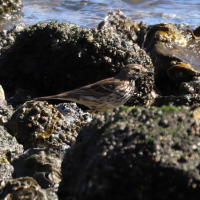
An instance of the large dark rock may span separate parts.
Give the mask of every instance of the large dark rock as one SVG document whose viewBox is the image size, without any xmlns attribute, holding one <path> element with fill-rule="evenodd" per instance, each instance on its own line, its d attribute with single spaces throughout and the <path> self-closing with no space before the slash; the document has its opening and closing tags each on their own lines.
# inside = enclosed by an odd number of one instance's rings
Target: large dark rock
<svg viewBox="0 0 200 200">
<path fill-rule="evenodd" d="M 165 106 L 160 108 L 129 108 L 123 107 L 113 113 L 106 113 L 103 115 L 99 115 L 88 125 L 79 134 L 76 142 L 66 153 L 62 166 L 62 173 L 63 177 L 58 192 L 60 199 L 104 200 L 109 199 L 125 199 L 148 200 L 153 199 L 158 200 L 179 199 L 186 200 L 191 199 L 196 200 L 200 198 L 200 175 L 199 171 L 200 161 L 200 134 L 199 117 L 200 109 L 197 108 L 193 111 L 186 107 L 169 107 Z"/>
<path fill-rule="evenodd" d="M 149 70 L 153 71 L 153 66 L 150 57 L 136 44 L 121 35 L 117 34 L 112 28 L 101 30 L 85 28 L 74 24 L 69 24 L 54 22 L 49 23 L 39 23 L 24 30 L 16 39 L 13 45 L 3 52 L 0 60 L 0 77 L 2 85 L 8 97 L 13 96 L 15 90 L 18 90 L 19 88 L 35 92 L 35 96 L 51 95 L 77 88 L 115 75 L 128 63 L 137 63 L 142 65 Z M 153 80 L 152 76 L 147 78 L 142 78 L 137 81 L 136 85 L 141 93 L 138 97 L 135 97 L 140 103 L 145 104 L 147 99 L 146 95 L 152 90 Z"/>
</svg>

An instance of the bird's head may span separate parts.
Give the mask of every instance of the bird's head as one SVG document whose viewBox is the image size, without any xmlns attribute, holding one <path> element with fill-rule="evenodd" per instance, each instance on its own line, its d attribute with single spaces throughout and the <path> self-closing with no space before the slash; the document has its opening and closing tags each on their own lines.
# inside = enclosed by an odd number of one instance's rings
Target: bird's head
<svg viewBox="0 0 200 200">
<path fill-rule="evenodd" d="M 132 79 L 135 80 L 144 76 L 145 75 L 152 74 L 152 72 L 146 70 L 142 65 L 136 64 L 129 64 L 125 66 L 116 77 L 117 78 L 124 80 L 128 79 L 128 80 Z"/>
</svg>

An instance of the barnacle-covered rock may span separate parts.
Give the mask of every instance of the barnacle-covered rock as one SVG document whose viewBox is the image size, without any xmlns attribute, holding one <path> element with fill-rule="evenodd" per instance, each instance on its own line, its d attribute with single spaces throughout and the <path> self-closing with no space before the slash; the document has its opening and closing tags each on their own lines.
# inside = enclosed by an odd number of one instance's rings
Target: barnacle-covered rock
<svg viewBox="0 0 200 200">
<path fill-rule="evenodd" d="M 142 45 L 144 41 L 144 36 L 146 35 L 146 31 L 148 27 L 148 24 L 145 23 L 141 21 L 142 22 L 136 22 L 134 21 L 130 18 L 126 16 L 123 12 L 118 10 L 119 11 L 113 11 L 108 13 L 108 14 L 100 24 L 99 23 L 98 29 L 109 29 L 111 28 L 123 37 L 126 37 L 134 42 L 138 43 L 140 47 Z"/>
<path fill-rule="evenodd" d="M 87 123 L 91 122 L 92 118 L 92 116 L 90 113 L 86 112 L 84 112 L 79 108 L 78 107 L 76 103 L 61 103 L 54 107 L 58 109 L 58 110 L 63 116 L 62 120 L 58 120 L 55 125 L 54 132 L 51 138 L 52 141 L 55 140 L 58 138 L 63 142 L 69 145 L 70 146 L 75 143 L 76 139 L 81 128 L 81 127 Z"/>
<path fill-rule="evenodd" d="M 157 106 L 167 105 L 182 106 L 182 105 L 194 107 L 193 106 L 199 105 L 200 107 L 200 95 L 195 93 L 193 94 L 187 94 L 179 96 L 172 96 L 174 95 L 166 96 L 160 96 L 156 97 L 155 102 L 154 100 L 154 105 Z"/>
<path fill-rule="evenodd" d="M 24 104 L 16 110 L 9 121 L 7 126 L 11 134 L 15 136 L 20 144 L 23 144 L 25 150 L 32 147 L 57 146 L 61 146 L 65 149 L 71 146 L 76 140 L 79 131 L 82 125 L 91 120 L 91 114 L 82 112 L 75 103 L 61 104 L 56 107 L 46 102 L 38 101 L 29 101 Z"/>
<path fill-rule="evenodd" d="M 23 0 L 0 0 L 0 21 L 1 25 L 6 23 L 10 21 L 19 21 L 23 16 L 23 14 L 21 10 L 23 6 L 22 1 Z M 7 43 L 6 40 L 2 40 L 4 39 L 0 36 L 0 47 L 2 46 L 1 44 L 4 43 L 4 44 Z M 1 52 L 1 48 L 0 48 L 0 52 Z"/>
<path fill-rule="evenodd" d="M 125 16 L 125 14 L 121 11 L 113 11 L 108 13 L 108 14 L 100 24 L 99 23 L 98 29 L 102 29 L 103 30 L 107 29 L 111 29 L 116 33 L 122 38 L 125 38 L 135 43 L 139 44 L 141 47 L 144 41 L 144 37 L 146 34 L 146 30 L 149 26 L 143 22 L 136 22 L 134 21 L 130 18 Z M 136 83 L 137 91 L 127 103 L 126 105 L 149 105 L 149 102 L 154 101 L 152 100 L 156 98 L 150 94 L 153 92 L 154 82 L 154 76 L 147 76 L 143 78 L 136 81 Z"/>
<path fill-rule="evenodd" d="M 182 82 L 181 87 L 180 85 L 180 90 L 181 94 L 200 94 L 200 77 L 198 76 L 194 76 L 192 80 L 189 82 Z"/>
<path fill-rule="evenodd" d="M 111 28 L 107 29 L 98 29 L 94 28 L 90 29 L 73 24 L 69 24 L 54 22 L 49 23 L 39 23 L 28 28 L 21 32 L 8 52 L 4 52 L 0 61 L 0 77 L 3 87 L 13 96 L 15 90 L 19 88 L 35 91 L 35 96 L 40 96 L 56 94 L 95 82 L 116 75 L 127 63 L 136 63 L 141 64 L 149 70 L 153 72 L 153 66 L 150 57 L 138 45 L 133 43 L 130 39 L 124 38 Z M 140 102 L 140 97 L 138 97 L 138 102 Z M 147 95 L 142 92 L 145 97 Z"/>
<path fill-rule="evenodd" d="M 96 116 L 91 123 L 86 126 L 80 133 L 75 144 L 67 151 L 61 168 L 63 177 L 59 187 L 58 194 L 60 199 L 85 199 L 90 200 L 95 199 L 99 200 L 116 199 L 144 199 L 148 200 L 153 199 L 157 200 L 164 199 L 181 199 L 185 200 L 190 199 L 197 200 L 200 196 L 200 174 L 199 170 L 200 162 L 200 120 L 200 113 L 199 108 L 192 110 L 187 107 L 176 107 L 164 106 L 160 108 L 153 107 L 149 108 L 144 108 L 136 107 L 135 109 L 124 107 L 117 109 L 112 113 L 106 113 Z"/>
<path fill-rule="evenodd" d="M 15 136 L 19 143 L 23 145 L 25 149 L 38 146 L 40 140 L 45 141 L 45 139 L 49 138 L 53 132 L 55 123 L 57 118 L 62 116 L 61 115 L 57 110 L 57 109 L 50 105 L 46 102 L 40 102 L 30 101 L 25 103 L 25 104 L 18 108 L 12 116 L 8 123 L 8 128 L 10 133 Z"/>
<path fill-rule="evenodd" d="M 19 144 L 18 143 L 15 137 L 11 136 L 4 128 L 3 126 L 0 126 L 0 180 L 3 180 L 12 178 L 13 166 L 9 163 L 15 158 L 21 154 L 23 153 L 23 146 Z"/>
<path fill-rule="evenodd" d="M 45 190 L 41 189 L 41 188 L 33 178 L 29 177 L 20 177 L 22 178 L 13 179 L 6 182 L 1 182 L 0 189 L 1 192 L 0 197 L 2 199 L 16 200 L 27 199 L 34 200 L 32 199 L 43 200 L 58 200 L 57 193 L 56 195 L 56 190 L 53 188 Z"/>
<path fill-rule="evenodd" d="M 14 14 L 15 13 L 16 13 L 21 10 L 22 6 L 23 8 L 22 0 L 14 0 L 16 1 L 8 0 L 0 0 L 0 13 L 1 17 L 3 14 L 3 16 L 8 13 Z"/>
<path fill-rule="evenodd" d="M 7 29 L 0 30 L 0 55 L 4 52 L 6 51 L 14 44 L 16 37 L 19 33 L 21 31 L 25 28 L 25 24 L 21 23 L 18 24 L 11 29 L 9 30 L 5 30 Z M 10 74 L 10 78 L 14 75 Z"/>
<path fill-rule="evenodd" d="M 64 152 L 64 151 L 53 149 L 39 149 L 34 148 L 36 149 L 31 149 L 27 150 L 24 154 L 15 159 L 12 163 L 13 167 L 14 167 L 13 178 L 16 178 L 29 176 L 34 178 L 40 186 L 44 189 L 52 187 L 58 187 L 58 185 L 61 180 L 61 163 L 63 158 Z"/>
<path fill-rule="evenodd" d="M 1 151 L 0 160 L 0 184 L 1 182 L 1 181 L 8 180 L 12 178 L 12 174 L 14 170 L 13 166 L 10 164 L 6 158 L 2 158 L 2 153 Z"/>
<path fill-rule="evenodd" d="M 134 105 L 143 105 L 147 106 L 152 104 L 152 101 L 153 103 L 155 99 L 157 95 L 157 94 L 154 89 L 155 86 L 154 75 L 153 73 L 151 76 L 144 76 L 144 77 L 137 80 L 136 79 L 135 85 L 136 83 L 136 91 L 132 96 L 130 99 L 125 105 L 133 106 Z"/>
</svg>

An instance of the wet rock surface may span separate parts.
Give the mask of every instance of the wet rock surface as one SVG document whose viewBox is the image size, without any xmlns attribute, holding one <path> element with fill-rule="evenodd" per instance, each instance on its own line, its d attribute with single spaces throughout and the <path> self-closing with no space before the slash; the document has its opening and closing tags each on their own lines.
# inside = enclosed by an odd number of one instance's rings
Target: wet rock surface
<svg viewBox="0 0 200 200">
<path fill-rule="evenodd" d="M 66 153 L 62 166 L 62 170 L 63 178 L 59 188 L 59 195 L 60 199 L 131 199 L 191 199 L 198 199 L 200 195 L 199 191 L 200 183 L 199 174 L 200 158 L 199 117 L 199 108 L 192 110 L 188 107 L 166 107 L 157 108 L 155 107 L 147 108 L 139 108 L 133 109 L 124 107 L 112 113 L 97 116 L 93 121 L 82 130 L 78 136 L 76 143 Z"/>
<path fill-rule="evenodd" d="M 56 193 L 56 189 L 53 188 L 51 189 L 44 190 L 40 188 L 40 187 L 34 179 L 30 177 L 21 177 L 23 178 L 13 179 L 6 182 L 2 182 L 0 188 L 1 192 L 0 197 L 2 199 L 8 199 L 12 200 L 16 199 L 17 200 L 24 199 L 28 199 L 33 200 L 31 199 L 45 200 L 49 199 L 50 200 L 57 200 L 58 198 Z"/>
<path fill-rule="evenodd" d="M 192 30 L 179 28 L 173 24 L 168 24 L 163 23 L 154 25 L 148 29 L 145 42 L 144 47 L 148 53 L 149 53 L 155 67 L 155 75 L 156 85 L 163 95 L 174 95 L 179 96 L 185 94 L 189 94 L 199 90 L 197 84 L 195 84 L 195 89 L 193 83 L 189 83 L 191 82 L 195 76 L 200 76 L 199 55 L 199 51 L 200 41 L 198 37 L 194 34 Z M 190 91 L 183 90 L 183 82 L 187 82 L 190 86 Z"/>
</svg>

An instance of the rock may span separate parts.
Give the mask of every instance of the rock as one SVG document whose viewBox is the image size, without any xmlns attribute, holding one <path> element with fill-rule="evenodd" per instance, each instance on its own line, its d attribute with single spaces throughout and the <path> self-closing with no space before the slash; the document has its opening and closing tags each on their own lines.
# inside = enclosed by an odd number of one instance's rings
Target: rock
<svg viewBox="0 0 200 200">
<path fill-rule="evenodd" d="M 0 188 L 1 192 L 0 197 L 2 199 L 16 200 L 27 199 L 33 200 L 31 199 L 44 200 L 58 200 L 58 198 L 56 194 L 56 190 L 53 188 L 45 190 L 41 189 L 40 187 L 34 179 L 30 177 L 21 177 L 23 178 L 13 179 L 6 182 L 2 182 Z"/>
<path fill-rule="evenodd" d="M 21 106 L 24 102 L 29 101 L 33 98 L 30 97 L 34 95 L 33 94 L 32 92 L 31 94 L 29 90 L 25 90 L 18 88 L 15 92 L 15 94 L 11 97 L 8 99 L 7 100 L 8 104 L 11 105 L 12 105 L 12 106 L 15 110 Z"/>
<path fill-rule="evenodd" d="M 63 177 L 58 190 L 59 199 L 94 199 L 98 200 L 115 199 L 144 199 L 148 200 L 153 199 L 157 200 L 164 199 L 180 199 L 185 200 L 190 199 L 197 200 L 200 196 L 200 175 L 199 171 L 200 161 L 200 140 L 199 136 L 200 132 L 200 128 L 199 111 L 192 110 L 188 107 L 174 107 L 164 106 L 160 108 L 153 107 L 149 108 L 130 108 L 124 107 L 117 109 L 112 113 L 106 113 L 99 115 L 81 131 L 77 138 L 76 142 L 71 148 L 67 150 L 62 166 L 62 171 Z"/>
<path fill-rule="evenodd" d="M 15 158 L 21 154 L 23 153 L 23 146 L 19 144 L 18 143 L 15 137 L 11 136 L 4 128 L 3 126 L 0 126 L 0 164 L 0 180 L 6 180 L 12 178 L 13 166 L 9 163 L 13 161 L 14 157 Z"/>
<path fill-rule="evenodd" d="M 17 35 L 25 28 L 25 24 L 24 23 L 20 23 L 18 24 L 9 30 L 3 29 L 4 30 L 0 30 L 0 55 L 4 52 L 8 51 L 8 50 L 14 43 Z M 10 79 L 12 77 L 11 73 L 10 75 Z M 6 75 L 5 73 L 4 75 Z"/>
<path fill-rule="evenodd" d="M 4 17 L 9 14 L 15 14 L 15 16 L 17 12 L 20 11 L 23 6 L 22 1 L 23 0 L 14 0 L 16 1 L 8 0 L 0 0 L 0 13 L 1 17 Z"/>
<path fill-rule="evenodd" d="M 11 117 L 13 113 L 12 106 L 8 106 L 7 104 L 7 100 L 6 102 L 4 91 L 1 85 L 0 86 L 0 125 L 5 125 L 10 117 Z"/>
<path fill-rule="evenodd" d="M 23 145 L 25 150 L 34 147 L 60 147 L 64 149 L 68 148 L 74 143 L 82 125 L 90 121 L 90 113 L 85 113 L 80 109 L 73 103 L 69 103 L 61 104 L 55 107 L 52 105 L 42 101 L 30 101 L 27 102 L 17 109 L 8 122 L 7 126 L 10 133 L 17 138 L 18 142 Z"/>
<path fill-rule="evenodd" d="M 12 163 L 13 167 L 14 167 L 13 178 L 17 178 L 29 176 L 29 177 L 33 177 L 41 187 L 41 188 L 45 189 L 47 188 L 58 187 L 58 185 L 61 180 L 61 163 L 63 158 L 64 152 L 64 151 L 53 149 L 41 149 L 37 148 L 39 149 L 31 149 L 27 150 L 24 154 L 15 159 Z"/>
<path fill-rule="evenodd" d="M 142 47 L 145 39 L 145 36 L 147 32 L 148 24 L 145 23 L 141 21 L 142 22 L 136 22 L 131 19 L 132 18 L 126 17 L 126 16 L 122 11 L 118 10 L 119 11 L 113 11 L 108 13 L 108 14 L 104 19 L 98 26 L 98 29 L 108 29 L 112 28 L 118 34 L 122 36 L 123 37 L 128 37 L 126 38 L 136 43 L 138 43 L 140 47 Z"/>
<path fill-rule="evenodd" d="M 144 47 L 151 57 L 153 63 L 155 67 L 155 78 L 157 83 L 156 85 L 163 95 L 171 95 L 176 94 L 180 95 L 179 88 L 182 82 L 188 82 L 192 80 L 194 76 L 200 76 L 199 57 L 199 42 L 198 38 L 194 35 L 193 31 L 188 29 L 184 31 L 173 24 L 169 23 L 160 23 L 152 26 L 148 29 L 145 42 Z M 169 89 L 166 92 L 166 84 Z"/>
<path fill-rule="evenodd" d="M 98 81 L 118 74 L 122 67 L 129 63 L 137 63 L 142 65 L 149 70 L 153 71 L 153 66 L 150 57 L 138 45 L 118 34 L 112 28 L 99 30 L 95 28 L 90 29 L 73 24 L 58 23 L 57 21 L 49 23 L 39 23 L 24 30 L 19 34 L 9 51 L 4 51 L 0 60 L 0 78 L 3 86 L 7 94 L 12 97 L 17 89 L 29 90 L 34 93 L 36 97 L 56 94 L 70 90 L 93 83 Z M 132 98 L 132 105 L 139 104 L 145 105 L 148 100 L 148 93 L 150 93 L 154 84 L 154 77 L 137 80 L 136 86 L 140 92 L 137 96 Z"/>
</svg>

